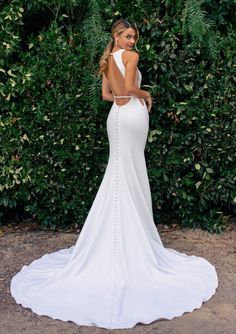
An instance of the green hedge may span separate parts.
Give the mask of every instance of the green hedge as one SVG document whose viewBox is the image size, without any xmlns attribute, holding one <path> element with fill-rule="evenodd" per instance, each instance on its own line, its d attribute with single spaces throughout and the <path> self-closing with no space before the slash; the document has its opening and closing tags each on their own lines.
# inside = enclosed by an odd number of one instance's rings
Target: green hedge
<svg viewBox="0 0 236 334">
<path fill-rule="evenodd" d="M 128 4 L 124 1 L 119 1 L 115 4 L 105 0 L 84 2 L 80 1 L 31 1 L 15 0 L 1 7 L 0 18 L 0 68 L 1 128 L 0 146 L 1 152 L 0 163 L 0 212 L 2 223 L 28 216 L 51 228 L 83 224 L 104 174 L 109 152 L 106 128 L 106 120 L 111 104 L 101 100 L 101 78 L 97 77 L 98 61 L 110 37 L 109 33 L 112 22 L 121 16 L 130 18 L 138 25 L 141 35 L 138 45 L 140 52 L 140 69 L 143 74 L 143 87 L 150 90 L 154 98 L 153 112 L 150 116 L 150 130 L 145 154 L 152 193 L 155 222 L 170 222 L 174 218 L 184 225 L 192 227 L 200 226 L 211 231 L 223 231 L 227 216 L 235 214 L 236 195 L 235 186 L 236 177 L 235 154 L 235 75 L 236 57 L 233 52 L 236 38 L 233 23 L 232 11 L 234 7 L 233 1 L 222 1 L 220 5 L 209 1 L 177 1 L 174 7 L 170 1 L 132 1 Z"/>
</svg>

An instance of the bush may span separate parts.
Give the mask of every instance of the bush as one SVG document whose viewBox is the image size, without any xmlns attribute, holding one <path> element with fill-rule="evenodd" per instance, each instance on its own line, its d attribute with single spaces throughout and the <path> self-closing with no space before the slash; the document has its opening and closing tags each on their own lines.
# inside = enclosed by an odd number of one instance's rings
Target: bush
<svg viewBox="0 0 236 334">
<path fill-rule="evenodd" d="M 99 58 L 109 39 L 109 32 L 112 21 L 132 13 L 130 19 L 136 22 L 141 32 L 141 38 L 138 44 L 141 54 L 139 67 L 143 75 L 143 85 L 151 91 L 154 98 L 153 112 L 150 116 L 150 129 L 146 150 L 147 167 L 151 186 L 155 221 L 165 223 L 177 218 L 183 225 L 193 227 L 197 226 L 218 232 L 224 229 L 227 216 L 235 213 L 236 194 L 235 189 L 235 67 L 236 59 L 234 54 L 235 36 L 232 26 L 231 10 L 234 1 L 224 1 L 216 8 L 208 2 L 202 10 L 200 1 L 179 1 L 175 7 L 170 5 L 168 1 L 143 1 L 127 3 L 120 0 L 116 4 L 105 1 L 61 1 L 59 5 L 52 1 L 31 1 L 15 0 L 2 7 L 0 14 L 1 27 L 0 66 L 1 83 L 0 88 L 2 112 L 0 117 L 1 131 L 0 214 L 3 222 L 7 222 L 12 212 L 21 218 L 27 215 L 36 219 L 41 224 L 53 228 L 83 223 L 102 179 L 108 159 L 108 143 L 105 125 L 110 105 L 101 100 L 101 80 L 96 74 Z M 207 10 L 209 14 L 207 20 L 203 10 Z M 212 21 L 215 25 L 213 34 Z"/>
</svg>

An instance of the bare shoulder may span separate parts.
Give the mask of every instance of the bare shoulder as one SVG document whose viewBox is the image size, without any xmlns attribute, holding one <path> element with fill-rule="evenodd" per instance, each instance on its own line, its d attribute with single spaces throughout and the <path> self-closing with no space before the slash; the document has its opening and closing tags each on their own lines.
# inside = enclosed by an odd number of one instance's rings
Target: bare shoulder
<svg viewBox="0 0 236 334">
<path fill-rule="evenodd" d="M 135 64 L 136 65 L 138 64 L 139 58 L 139 53 L 135 51 L 133 51 L 125 50 L 123 53 L 123 59 L 125 63 L 126 66 L 127 62 L 131 62 Z"/>
</svg>

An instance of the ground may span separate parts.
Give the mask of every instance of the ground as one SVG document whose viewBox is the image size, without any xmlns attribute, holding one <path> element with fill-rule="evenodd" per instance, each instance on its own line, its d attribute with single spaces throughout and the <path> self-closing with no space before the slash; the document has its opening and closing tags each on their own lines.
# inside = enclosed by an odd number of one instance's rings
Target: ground
<svg viewBox="0 0 236 334">
<path fill-rule="evenodd" d="M 39 316 L 35 314 L 28 308 L 24 308 L 14 302 L 9 289 L 11 277 L 25 264 L 29 264 L 35 259 L 47 253 L 71 246 L 75 243 L 79 235 L 79 231 L 56 232 L 40 230 L 32 226 L 20 225 L 2 228 L 0 239 L 0 292 L 0 334 L 85 334 L 125 333 L 130 334 L 235 334 L 236 332 L 236 224 L 229 224 L 225 233 L 219 234 L 211 234 L 206 231 L 200 230 L 183 229 L 178 226 L 170 227 L 158 225 L 158 230 L 165 246 L 179 251 L 204 257 L 216 267 L 219 279 L 219 285 L 215 295 L 208 301 L 204 303 L 201 308 L 190 313 L 186 313 L 182 316 L 171 320 L 159 320 L 147 325 L 137 324 L 133 329 L 124 329 L 108 330 L 94 327 L 79 326 L 71 322 L 65 322 L 58 320 L 54 320 L 46 316 Z"/>
</svg>

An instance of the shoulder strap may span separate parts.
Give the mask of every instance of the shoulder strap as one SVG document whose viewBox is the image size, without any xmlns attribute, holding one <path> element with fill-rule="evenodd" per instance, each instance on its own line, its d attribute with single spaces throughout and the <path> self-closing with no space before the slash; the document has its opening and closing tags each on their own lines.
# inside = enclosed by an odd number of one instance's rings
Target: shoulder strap
<svg viewBox="0 0 236 334">
<path fill-rule="evenodd" d="M 121 50 L 120 52 L 116 52 L 112 54 L 116 63 L 117 66 L 124 77 L 125 77 L 125 67 L 122 60 L 122 53 L 126 50 L 122 49 Z"/>
</svg>

